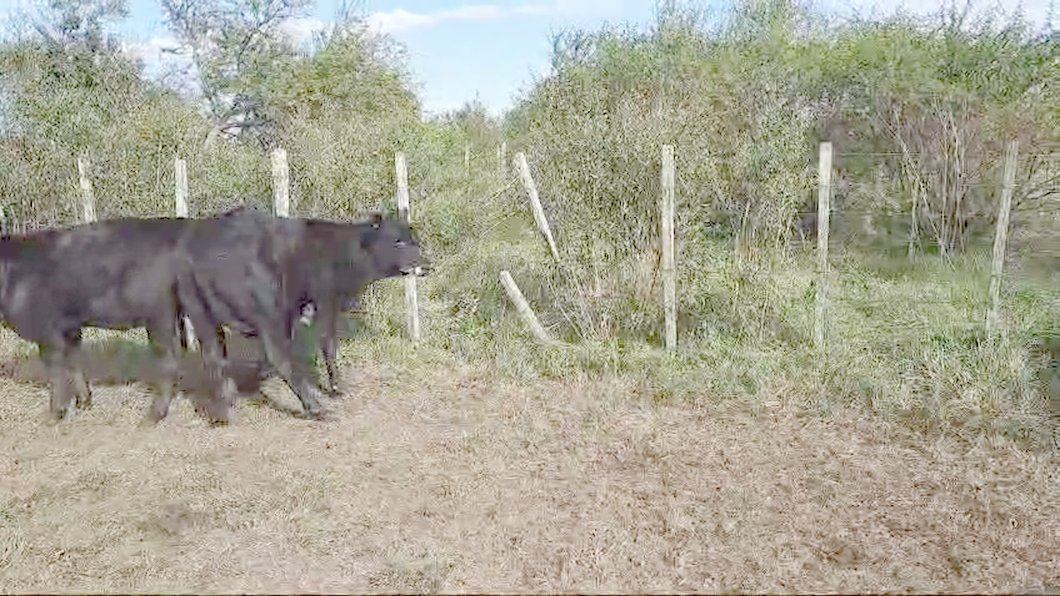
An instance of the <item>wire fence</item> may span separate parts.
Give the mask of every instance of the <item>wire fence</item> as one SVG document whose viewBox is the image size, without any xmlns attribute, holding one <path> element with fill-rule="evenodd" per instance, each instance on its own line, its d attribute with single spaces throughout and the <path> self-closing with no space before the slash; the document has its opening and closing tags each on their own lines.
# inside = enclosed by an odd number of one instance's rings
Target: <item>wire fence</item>
<svg viewBox="0 0 1060 596">
<path fill-rule="evenodd" d="M 888 158 L 903 154 L 895 152 L 838 152 L 834 157 L 830 187 L 828 260 L 833 266 L 861 260 L 875 252 L 907 250 L 912 255 L 935 252 L 955 255 L 988 251 L 994 239 L 1001 182 L 980 179 L 947 186 L 948 202 L 933 196 L 933 190 L 922 183 L 917 187 L 902 178 L 902 169 L 881 167 Z M 1005 275 L 1014 275 L 1024 270 L 1047 271 L 1060 252 L 1060 152 L 1031 152 L 1018 155 L 1021 165 L 1033 158 L 1043 164 L 1015 184 L 1005 263 Z M 806 205 L 792 211 L 793 229 L 788 242 L 794 247 L 812 251 L 819 250 L 817 243 L 819 207 Z M 78 223 L 56 221 L 55 211 L 36 217 L 17 218 L 9 205 L 0 215 L 0 234 L 21 234 Z M 499 175 L 490 195 L 509 209 L 520 204 L 529 211 L 533 201 L 525 196 L 514 202 L 499 198 L 518 188 L 518 173 L 497 162 L 488 171 Z M 861 295 L 857 288 L 837 279 L 834 299 L 848 302 L 853 307 L 868 309 L 887 308 L 887 298 Z M 966 299 L 926 292 L 919 302 L 925 305 L 943 305 Z M 860 164 L 859 172 L 843 169 L 850 157 L 879 160 L 878 164 Z M 982 319 L 961 320 L 957 313 L 952 325 L 973 327 L 982 326 Z M 71 180 L 71 202 L 79 201 L 78 179 Z M 82 209 L 72 204 L 62 212 L 76 217 Z M 984 257 L 979 275 L 990 276 L 989 263 Z M 920 188 L 919 202 L 910 196 L 910 188 Z M 899 324 L 916 327 L 916 323 L 906 320 Z M 470 164 L 465 163 L 466 174 L 471 177 Z M 677 190 L 682 190 L 679 168 Z M 920 266 L 911 259 L 908 267 Z M 939 231 L 949 225 L 948 233 Z M 676 256 L 680 268 L 681 255 Z"/>
</svg>

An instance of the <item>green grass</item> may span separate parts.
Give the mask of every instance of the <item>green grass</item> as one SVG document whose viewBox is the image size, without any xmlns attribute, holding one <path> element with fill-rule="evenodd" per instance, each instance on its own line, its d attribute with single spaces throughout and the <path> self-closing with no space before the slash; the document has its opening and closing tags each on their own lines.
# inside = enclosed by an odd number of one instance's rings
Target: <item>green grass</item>
<svg viewBox="0 0 1060 596">
<path fill-rule="evenodd" d="M 1051 446 L 1050 409 L 1042 373 L 1051 363 L 1042 346 L 1055 334 L 1060 315 L 1060 286 L 1039 278 L 1007 280 L 1003 293 L 1003 338 L 987 341 L 984 320 L 989 306 L 987 260 L 978 252 L 955 258 L 922 256 L 913 264 L 904 256 L 885 257 L 849 252 L 838 257 L 832 276 L 828 345 L 819 352 L 812 343 L 816 285 L 812 262 L 801 254 L 771 263 L 735 263 L 721 245 L 682 255 L 678 351 L 669 355 L 661 349 L 660 283 L 648 296 L 640 295 L 635 263 L 620 264 L 598 278 L 604 296 L 586 299 L 586 287 L 569 282 L 578 276 L 556 274 L 559 266 L 538 260 L 517 279 L 538 315 L 564 343 L 557 346 L 539 345 L 492 279 L 511 253 L 523 259 L 543 251 L 541 240 L 527 237 L 518 252 L 487 255 L 488 241 L 479 240 L 482 252 L 437 258 L 435 271 L 420 283 L 424 340 L 418 348 L 396 338 L 406 333 L 402 284 L 384 281 L 368 293 L 357 357 L 386 360 L 400 367 L 432 366 L 438 363 L 470 365 L 530 384 L 540 379 L 619 378 L 632 383 L 650 400 L 712 403 L 732 399 L 754 403 L 777 399 L 826 412 L 845 407 L 866 408 L 885 417 L 915 417 L 927 424 L 960 426 L 982 432 L 1016 428 L 1025 445 Z M 556 311 L 584 309 L 590 321 L 616 320 L 612 326 L 589 327 Z M 478 276 L 467 275 L 468 262 L 473 262 Z"/>
</svg>

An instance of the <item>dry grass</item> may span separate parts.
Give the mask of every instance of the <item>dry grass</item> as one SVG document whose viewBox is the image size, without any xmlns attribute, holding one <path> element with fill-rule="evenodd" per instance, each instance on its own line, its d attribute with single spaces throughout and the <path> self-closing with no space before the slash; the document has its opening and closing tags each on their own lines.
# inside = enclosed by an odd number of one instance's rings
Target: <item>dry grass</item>
<svg viewBox="0 0 1060 596">
<path fill-rule="evenodd" d="M 826 417 L 796 411 L 777 398 L 751 410 L 729 402 L 709 407 L 654 403 L 628 384 L 587 380 L 517 385 L 466 367 L 442 366 L 421 378 L 403 378 L 382 364 L 360 363 L 345 370 L 352 396 L 328 403 L 330 421 L 310 423 L 252 403 L 240 404 L 233 427 L 210 429 L 182 399 L 168 421 L 154 430 L 136 427 L 148 404 L 144 385 L 97 385 L 95 407 L 54 428 L 44 424 L 45 388 L 9 378 L 0 380 L 0 588 L 5 592 L 682 592 L 1043 592 L 1060 590 L 1060 479 L 1055 464 L 999 441 L 970 444 L 944 432 L 931 437 L 852 409 Z M 296 402 L 284 386 L 269 379 L 263 392 L 293 406 Z M 0 359 L 19 358 L 6 332 Z"/>
</svg>

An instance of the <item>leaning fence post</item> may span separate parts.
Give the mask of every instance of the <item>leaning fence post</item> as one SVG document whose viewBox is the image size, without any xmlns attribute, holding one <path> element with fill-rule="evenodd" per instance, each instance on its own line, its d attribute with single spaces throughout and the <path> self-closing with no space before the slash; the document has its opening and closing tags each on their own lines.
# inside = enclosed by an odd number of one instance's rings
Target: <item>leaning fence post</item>
<svg viewBox="0 0 1060 596">
<path fill-rule="evenodd" d="M 471 143 L 465 144 L 464 159 L 465 176 L 470 177 L 470 167 L 471 147 Z"/>
<path fill-rule="evenodd" d="M 289 217 L 290 204 L 289 197 L 289 174 L 287 158 L 287 151 L 283 148 L 277 148 L 271 153 L 274 193 L 274 208 L 276 216 L 285 217 Z"/>
<path fill-rule="evenodd" d="M 819 150 L 819 182 L 818 225 L 816 314 L 814 332 L 814 340 L 817 347 L 822 349 L 827 338 L 829 287 L 828 254 L 829 240 L 829 230 L 832 148 L 831 142 L 825 141 L 820 143 Z"/>
<path fill-rule="evenodd" d="M 92 185 L 88 173 L 88 161 L 86 157 L 79 157 L 77 161 L 79 174 L 79 184 L 82 198 L 83 216 L 83 220 L 88 223 L 96 221 L 96 214 L 94 204 L 94 199 Z"/>
<path fill-rule="evenodd" d="M 188 190 L 187 165 L 185 160 L 178 157 L 175 160 L 175 215 L 179 218 L 184 218 L 188 217 L 188 207 L 187 202 Z M 192 324 L 189 318 L 183 316 L 185 333 L 186 344 L 190 350 L 194 350 L 197 342 Z"/>
<path fill-rule="evenodd" d="M 675 157 L 673 145 L 664 145 L 662 149 L 662 163 L 661 184 L 662 188 L 661 205 L 661 228 L 663 284 L 665 324 L 665 344 L 667 350 L 672 351 L 677 348 L 676 305 L 675 233 L 674 224 L 675 181 Z"/>
<path fill-rule="evenodd" d="M 397 189 L 397 200 L 400 218 L 407 223 L 410 223 L 410 206 L 407 175 L 407 166 L 404 154 L 398 151 L 395 158 Z M 405 275 L 406 291 L 406 301 L 409 313 L 409 330 L 412 340 L 417 343 L 420 339 L 420 322 L 418 308 L 417 278 L 413 275 Z"/>
<path fill-rule="evenodd" d="M 552 341 L 548 334 L 541 325 L 531 308 L 510 274 L 507 270 L 502 270 L 500 274 L 501 280 L 506 290 L 509 297 L 515 304 L 518 311 L 530 328 L 536 337 L 543 342 L 548 343 Z"/>
<path fill-rule="evenodd" d="M 1000 330 L 1000 294 L 1008 231 L 1012 198 L 1015 180 L 1018 150 L 1018 140 L 1012 140 L 1007 145 L 1004 159 L 1003 186 L 993 249 L 990 285 L 991 305 L 987 315 L 986 327 L 988 337 L 993 338 L 997 336 Z"/>
<path fill-rule="evenodd" d="M 506 141 L 502 141 L 497 150 L 498 172 L 503 176 L 505 172 L 507 162 L 506 161 L 507 145 Z"/>
<path fill-rule="evenodd" d="M 546 239 L 550 250 L 557 261 L 559 260 L 558 251 L 554 240 L 546 217 L 540 202 L 536 187 L 531 176 L 530 170 L 524 152 L 518 152 L 516 156 L 517 165 L 522 183 L 528 194 L 536 223 Z"/>
</svg>

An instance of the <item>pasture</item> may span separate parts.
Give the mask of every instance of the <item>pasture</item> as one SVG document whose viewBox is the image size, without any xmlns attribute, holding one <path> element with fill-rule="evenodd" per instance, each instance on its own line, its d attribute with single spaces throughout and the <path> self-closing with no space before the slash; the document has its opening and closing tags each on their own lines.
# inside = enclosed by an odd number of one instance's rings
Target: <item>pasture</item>
<svg viewBox="0 0 1060 596">
<path fill-rule="evenodd" d="M 203 217 L 239 206 L 264 208 L 278 215 L 348 221 L 372 210 L 409 216 L 433 265 L 430 276 L 374 283 L 338 354 L 340 399 L 323 399 L 319 421 L 293 418 L 300 402 L 282 380 L 261 378 L 254 345 L 233 337 L 239 399 L 230 426 L 212 428 L 199 412 L 208 377 L 195 353 L 183 357 L 181 397 L 159 426 L 142 426 L 157 374 L 143 334 L 88 330 L 84 344 L 94 406 L 48 425 L 48 387 L 33 345 L 0 328 L 0 592 L 269 593 L 363 592 L 1060 593 L 1060 167 L 1057 33 L 952 7 L 932 17 L 832 23 L 792 2 L 737 2 L 720 21 L 668 1 L 648 31 L 612 27 L 556 33 L 550 73 L 528 85 L 500 117 L 476 100 L 445 114 L 428 114 L 398 46 L 345 18 L 306 49 L 280 36 L 292 2 L 195 2 L 167 16 L 169 31 L 190 53 L 202 93 L 147 75 L 119 35 L 97 36 L 121 15 L 60 1 L 0 42 L 0 232 L 15 234 L 119 217 Z M 49 306 L 46 283 L 59 278 L 72 297 L 61 315 L 95 303 L 83 286 L 112 287 L 80 266 L 80 250 L 50 261 L 68 277 L 16 266 L 46 289 L 20 305 Z M 250 312 L 255 278 L 235 286 L 221 265 L 202 274 L 224 282 L 212 304 Z M 340 285 L 352 279 L 317 277 L 326 248 L 284 261 L 283 270 Z M 241 321 L 261 331 L 296 311 L 293 303 Z M 351 297 L 324 289 L 299 297 L 339 305 Z M 101 245 L 137 257 L 154 251 L 109 241 Z M 192 324 L 201 338 L 217 321 Z"/>
<path fill-rule="evenodd" d="M 586 375 L 527 383 L 490 367 L 470 366 L 428 345 L 411 354 L 405 339 L 391 337 L 343 342 L 340 381 L 352 391 L 345 399 L 325 402 L 326 420 L 309 423 L 279 411 L 298 402 L 282 382 L 271 377 L 261 387 L 277 408 L 256 398 L 239 403 L 231 426 L 213 429 L 180 398 L 168 419 L 154 429 L 137 426 L 150 401 L 147 384 L 118 384 L 136 375 L 139 334 L 95 331 L 86 336 L 95 406 L 56 426 L 44 424 L 47 395 L 32 346 L 5 330 L 0 342 L 4 367 L 0 388 L 0 587 L 4 592 L 636 592 L 1011 592 L 1055 593 L 1059 590 L 1060 476 L 1050 455 L 1022 450 L 1005 438 L 897 418 L 888 420 L 852 407 L 821 416 L 777 395 L 756 400 L 657 400 L 639 383 L 617 377 Z"/>
</svg>

